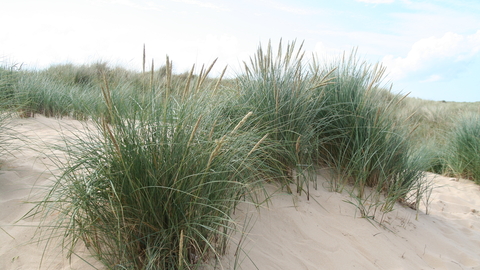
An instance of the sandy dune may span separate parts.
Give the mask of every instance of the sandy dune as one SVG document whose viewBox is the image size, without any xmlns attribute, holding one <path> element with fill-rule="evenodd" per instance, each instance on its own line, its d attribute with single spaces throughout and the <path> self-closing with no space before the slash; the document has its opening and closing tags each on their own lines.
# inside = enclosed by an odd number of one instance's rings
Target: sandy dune
<svg viewBox="0 0 480 270">
<path fill-rule="evenodd" d="M 0 269 L 96 269 L 73 254 L 70 260 L 66 259 L 60 248 L 55 248 L 58 244 L 54 242 L 49 250 L 44 250 L 45 242 L 38 243 L 38 237 L 45 238 L 46 235 L 35 234 L 39 223 L 39 218 L 32 218 L 16 222 L 30 210 L 33 206 L 30 202 L 37 200 L 52 180 L 55 167 L 53 162 L 47 156 L 61 156 L 61 152 L 51 150 L 51 146 L 62 142 L 62 134 L 72 134 L 67 131 L 83 127 L 78 121 L 49 119 L 41 116 L 28 119 L 14 119 L 9 125 L 13 134 L 23 139 L 16 139 L 12 141 L 10 146 L 13 156 L 6 154 L 1 162 L 0 179 L 0 244 Z M 102 265 L 90 258 L 90 263 L 98 267 Z M 80 248 L 78 254 L 88 254 Z"/>
<path fill-rule="evenodd" d="M 434 186 L 427 214 L 424 205 L 417 217 L 417 212 L 399 205 L 384 218 L 383 226 L 361 218 L 355 207 L 345 202 L 352 199 L 347 195 L 326 191 L 327 182 L 322 176 L 318 176 L 319 189 L 312 191 L 310 202 L 304 195 L 300 197 L 279 192 L 272 198 L 271 203 L 257 210 L 246 203 L 240 206 L 235 215 L 239 229 L 249 233 L 243 239 L 240 232 L 235 235 L 227 255 L 217 269 L 233 269 L 236 261 L 241 262 L 239 269 L 439 269 L 480 269 L 480 187 L 467 180 L 459 180 L 428 174 Z M 54 247 L 48 250 L 42 260 L 44 246 L 31 241 L 38 226 L 38 219 L 29 219 L 16 222 L 33 206 L 24 202 L 35 200 L 36 196 L 52 178 L 53 163 L 47 156 L 60 153 L 53 153 L 47 146 L 60 141 L 61 133 L 68 134 L 67 130 L 82 127 L 79 122 L 67 119 L 57 120 L 38 116 L 28 119 L 14 119 L 10 125 L 14 131 L 25 136 L 26 141 L 16 140 L 12 141 L 13 156 L 4 156 L 0 173 L 0 269 L 94 269 L 102 266 L 93 259 L 89 259 L 91 265 L 75 256 L 69 262 L 59 249 Z M 235 257 L 237 243 L 240 238 L 243 244 Z M 85 255 L 89 253 L 80 248 L 78 254 Z M 249 225 L 243 224 L 246 219 Z"/>
<path fill-rule="evenodd" d="M 313 197 L 317 202 L 306 200 L 305 196 L 297 197 L 286 194 L 277 194 L 268 208 L 262 208 L 259 212 L 252 207 L 244 205 L 238 217 L 239 222 L 245 220 L 245 214 L 250 213 L 252 226 L 246 228 L 249 234 L 244 243 L 238 260 L 243 261 L 240 269 L 255 269 L 255 265 L 260 269 L 480 269 L 480 188 L 468 180 L 453 181 L 449 178 L 429 174 L 435 185 L 429 208 L 429 215 L 425 215 L 423 209 L 416 220 L 418 212 L 400 205 L 392 212 L 387 214 L 381 226 L 377 223 L 372 224 L 364 218 L 360 218 L 354 206 L 344 201 L 351 200 L 347 195 L 325 191 L 324 187 L 312 192 Z M 234 256 L 230 255 L 223 263 L 229 270 L 234 264 Z M 326 180 L 319 177 L 320 183 L 327 184 Z M 235 254 L 233 245 L 229 254 Z M 239 234 L 235 236 L 238 242 Z"/>
</svg>

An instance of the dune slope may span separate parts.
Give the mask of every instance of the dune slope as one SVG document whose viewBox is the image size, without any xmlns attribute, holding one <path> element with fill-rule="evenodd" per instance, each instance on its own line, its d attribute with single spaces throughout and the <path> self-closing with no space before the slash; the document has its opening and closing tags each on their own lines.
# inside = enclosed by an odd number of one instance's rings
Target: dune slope
<svg viewBox="0 0 480 270">
<path fill-rule="evenodd" d="M 296 196 L 279 191 L 272 197 L 270 202 L 257 209 L 246 203 L 240 205 L 235 214 L 239 232 L 234 235 L 227 253 L 216 269 L 234 269 L 236 264 L 240 264 L 239 269 L 473 269 L 480 269 L 480 187 L 467 180 L 458 180 L 427 173 L 434 186 L 430 199 L 427 216 L 425 206 L 418 212 L 398 204 L 395 210 L 385 216 L 381 225 L 363 218 L 352 204 L 346 202 L 352 199 L 347 195 L 327 191 L 328 180 L 318 175 L 318 190 L 311 190 L 311 198 L 307 201 L 306 196 Z M 61 134 L 69 136 L 69 131 L 83 127 L 80 122 L 67 119 L 58 120 L 38 116 L 28 119 L 14 119 L 9 125 L 14 131 L 23 136 L 25 140 L 14 139 L 11 145 L 12 155 L 3 156 L 0 174 L 0 251 L 0 269 L 89 269 L 102 268 L 100 264 L 88 256 L 88 252 L 80 246 L 77 254 L 87 259 L 88 263 L 74 255 L 69 261 L 55 245 L 44 251 L 44 242 L 37 243 L 34 236 L 39 223 L 38 217 L 18 221 L 33 205 L 24 202 L 35 200 L 53 178 L 55 167 L 49 156 L 63 154 L 50 150 L 49 146 L 61 142 Z M 242 246 L 238 251 L 236 244 L 241 240 Z M 276 188 L 268 185 L 267 189 L 273 192 Z"/>
</svg>

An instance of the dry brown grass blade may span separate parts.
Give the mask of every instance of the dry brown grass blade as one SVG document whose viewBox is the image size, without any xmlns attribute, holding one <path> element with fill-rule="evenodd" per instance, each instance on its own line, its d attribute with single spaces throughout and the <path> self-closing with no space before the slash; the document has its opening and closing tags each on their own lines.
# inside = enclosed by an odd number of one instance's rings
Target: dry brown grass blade
<svg viewBox="0 0 480 270">
<path fill-rule="evenodd" d="M 117 153 L 121 160 L 122 158 L 122 156 L 119 145 L 110 127 L 108 122 L 104 119 L 102 119 L 102 126 L 104 134 L 105 137 L 107 134 L 113 144 Z"/>
<path fill-rule="evenodd" d="M 227 65 L 222 72 L 218 80 L 217 81 L 217 82 L 212 93 L 212 95 L 215 95 L 217 90 L 218 90 L 218 88 L 223 78 L 223 77 L 225 74 L 228 67 Z"/>
<path fill-rule="evenodd" d="M 250 112 L 247 113 L 242 119 L 235 127 L 231 132 L 231 134 L 234 134 L 247 120 L 247 119 L 254 113 L 250 111 Z"/>
<path fill-rule="evenodd" d="M 227 135 L 224 135 L 217 143 L 216 147 L 214 149 L 211 153 L 209 159 L 207 163 L 206 170 L 208 172 L 211 166 L 211 164 L 214 158 L 218 155 L 219 151 L 221 148 L 222 147 Z"/>
<path fill-rule="evenodd" d="M 202 80 L 200 79 L 203 77 L 204 69 L 204 65 L 202 65 L 200 72 L 198 76 L 197 83 L 195 89 L 195 93 L 198 93 L 198 91 L 201 85 Z"/>
<path fill-rule="evenodd" d="M 198 88 L 201 87 L 201 86 L 204 82 L 206 78 L 212 69 L 218 59 L 217 57 L 208 68 L 202 76 L 200 76 L 200 79 L 197 90 L 198 92 Z"/>
<path fill-rule="evenodd" d="M 208 139 L 209 140 L 211 140 L 213 136 L 214 131 L 217 123 L 218 119 L 215 119 L 214 124 L 213 122 L 212 127 L 209 134 Z"/>
<path fill-rule="evenodd" d="M 142 65 L 142 73 L 145 73 L 146 65 L 146 55 L 145 44 L 143 44 L 143 50 Z"/>
<path fill-rule="evenodd" d="M 303 52 L 304 42 L 306 41 L 302 41 L 302 42 L 297 50 L 296 60 L 297 59 L 301 59 L 299 60 L 303 59 L 305 52 L 304 50 Z"/>
<path fill-rule="evenodd" d="M 200 115 L 200 116 L 197 121 L 191 134 L 189 140 L 187 144 L 187 149 L 190 146 L 196 132 L 199 126 L 199 124 L 203 116 L 204 115 Z"/>
<path fill-rule="evenodd" d="M 386 69 L 387 68 L 378 63 L 376 63 L 374 67 L 373 72 L 374 76 L 367 88 L 366 93 L 370 92 L 370 91 L 376 83 L 380 82 L 384 76 Z M 370 72 L 366 67 L 365 72 Z"/>
<path fill-rule="evenodd" d="M 329 71 L 326 75 L 324 75 L 320 81 L 320 83 L 315 85 L 314 87 L 310 88 L 310 90 L 318 88 L 331 84 L 335 83 L 333 82 L 332 81 L 336 79 L 336 77 L 328 78 L 327 80 L 327 77 L 331 75 L 336 69 L 337 71 L 337 67 L 334 67 L 333 69 Z"/>
<path fill-rule="evenodd" d="M 247 155 L 247 157 L 251 155 L 253 152 L 257 150 L 260 145 L 269 135 L 268 133 L 264 135 L 255 145 Z"/>
<path fill-rule="evenodd" d="M 170 60 L 168 54 L 166 57 L 166 85 L 165 85 L 167 92 L 171 90 L 168 89 L 171 89 L 172 75 L 172 62 Z"/>
<path fill-rule="evenodd" d="M 152 59 L 151 69 L 150 84 L 150 88 L 153 89 L 154 72 L 154 59 Z"/>
<path fill-rule="evenodd" d="M 406 94 L 397 101 L 395 105 L 397 105 L 410 95 L 411 92 L 410 92 Z"/>
<path fill-rule="evenodd" d="M 418 111 L 414 111 L 414 112 L 409 115 L 409 116 L 405 118 L 404 123 L 408 122 L 413 116 L 417 115 Z"/>
<path fill-rule="evenodd" d="M 113 110 L 113 106 L 112 102 L 111 97 L 109 86 L 105 73 L 102 73 L 103 77 L 104 85 L 101 86 L 102 93 L 108 110 L 109 115 L 112 116 Z"/>
<path fill-rule="evenodd" d="M 195 68 L 195 64 L 193 64 L 192 69 L 191 69 L 186 81 L 186 83 L 182 97 L 182 99 L 183 101 L 186 97 L 189 91 L 191 82 L 193 75 L 193 73 Z"/>
<path fill-rule="evenodd" d="M 184 237 L 184 233 L 182 229 L 180 232 L 179 249 L 179 269 L 182 269 L 183 261 L 183 247 Z"/>
<path fill-rule="evenodd" d="M 300 152 L 300 147 L 301 137 L 303 136 L 299 135 L 301 136 L 298 136 L 296 143 L 296 148 L 295 146 L 296 150 L 296 156 L 297 154 L 297 157 Z"/>
<path fill-rule="evenodd" d="M 247 78 L 251 77 L 252 74 L 249 68 L 248 67 L 247 63 L 244 61 L 243 62 L 245 70 L 245 74 Z"/>
</svg>

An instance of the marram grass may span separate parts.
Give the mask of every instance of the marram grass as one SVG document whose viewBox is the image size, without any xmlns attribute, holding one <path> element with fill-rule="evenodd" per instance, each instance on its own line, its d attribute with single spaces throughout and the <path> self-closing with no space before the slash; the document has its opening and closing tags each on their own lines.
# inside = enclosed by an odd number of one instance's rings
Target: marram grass
<svg viewBox="0 0 480 270">
<path fill-rule="evenodd" d="M 131 103 L 120 102 L 106 84 L 103 88 L 104 112 L 94 119 L 97 128 L 90 128 L 73 140 L 66 140 L 65 152 L 70 158 L 63 165 L 63 173 L 56 181 L 52 189 L 30 214 L 48 215 L 58 213 L 51 235 L 61 235 L 64 248 L 73 252 L 78 241 L 83 241 L 96 257 L 109 269 L 195 269 L 224 253 L 229 235 L 234 228 L 234 224 L 230 217 L 233 208 L 239 200 L 249 196 L 271 172 L 265 162 L 269 158 L 265 151 L 268 134 L 263 136 L 241 128 L 251 121 L 252 113 L 226 121 L 212 105 L 220 103 L 220 95 L 214 96 L 198 82 L 194 87 L 200 91 L 180 91 L 183 96 L 167 92 L 174 89 L 164 89 L 163 93 L 155 94 Z"/>
<path fill-rule="evenodd" d="M 83 241 L 98 259 L 111 269 L 196 269 L 209 260 L 224 253 L 228 236 L 234 228 L 230 215 L 237 201 L 255 188 L 260 174 L 261 161 L 255 158 L 262 147 L 263 139 L 251 133 L 238 130 L 250 119 L 248 114 L 233 128 L 216 127 L 212 124 L 215 117 L 212 113 L 198 116 L 190 105 L 180 105 L 174 109 L 145 108 L 149 113 L 132 112 L 120 115 L 113 112 L 111 122 L 99 121 L 96 130 L 87 131 L 86 136 L 67 143 L 69 147 L 67 152 L 72 158 L 66 165 L 63 176 L 59 177 L 49 195 L 37 206 L 46 209 L 45 214 L 61 212 L 53 228 L 64 231 L 64 247 L 71 251 L 79 240 Z M 173 100 L 162 106 L 177 106 Z M 122 111 L 113 104 L 112 110 Z"/>
<path fill-rule="evenodd" d="M 163 69 L 146 71 L 146 61 L 141 74 L 120 75 L 121 71 L 100 65 L 66 70 L 78 78 L 71 81 L 68 76 L 51 71 L 30 73 L 18 82 L 14 96 L 25 101 L 28 108 L 34 112 L 59 117 L 66 115 L 93 121 L 96 125 L 72 140 L 66 139 L 68 162 L 60 162 L 63 173 L 45 198 L 30 213 L 48 215 L 59 212 L 59 217 L 52 226 L 52 234 L 63 238 L 63 247 L 72 252 L 79 241 L 83 241 L 97 258 L 109 269 L 195 269 L 222 255 L 225 250 L 229 234 L 235 229 L 230 215 L 237 203 L 246 197 L 255 202 L 255 190 L 261 189 L 262 182 L 280 180 L 285 187 L 295 183 L 298 193 L 308 191 L 317 167 L 328 167 L 334 174 L 330 185 L 334 191 L 348 190 L 365 218 L 378 210 L 388 213 L 399 200 L 419 202 L 427 186 L 421 181 L 424 160 L 408 140 L 414 129 L 397 112 L 403 96 L 382 92 L 383 68 L 358 61 L 354 55 L 326 64 L 305 60 L 302 48 L 291 43 L 284 47 L 281 43 L 276 50 L 269 44 L 265 50 L 261 47 L 245 66 L 245 72 L 227 83 L 208 77 L 213 65 L 201 67 L 199 75 L 194 75 L 195 67 L 183 75 L 172 75 L 172 63 L 168 58 Z M 376 206 L 371 209 L 363 207 L 369 203 Z"/>
<path fill-rule="evenodd" d="M 383 194 L 385 199 L 382 203 L 377 203 L 381 211 L 386 212 L 390 211 L 396 201 L 405 199 L 407 195 L 418 187 L 417 183 L 422 180 L 424 164 L 421 156 L 417 155 L 410 140 L 412 129 L 396 118 L 394 114 L 403 98 L 401 95 L 385 95 L 382 82 L 385 69 L 380 65 L 371 65 L 358 59 L 354 51 L 351 55 L 343 57 L 327 66 L 326 71 L 335 68 L 332 74 L 333 78 L 330 84 L 326 85 L 323 90 L 325 98 L 324 106 L 329 109 L 321 111 L 324 115 L 319 116 L 329 120 L 324 128 L 315 134 L 322 139 L 322 143 L 318 149 L 321 161 L 335 173 L 331 181 L 331 189 L 339 191 L 351 184 L 355 192 L 350 193 L 363 201 L 366 187 L 373 188 L 376 194 Z M 379 199 L 381 196 L 372 196 Z"/>
<path fill-rule="evenodd" d="M 295 41 L 284 46 L 281 42 L 276 50 L 269 42 L 265 50 L 260 46 L 255 54 L 248 63 L 244 63 L 244 74 L 237 77 L 235 88 L 237 97 L 227 114 L 231 115 L 241 115 L 248 111 L 254 111 L 254 120 L 249 128 L 253 129 L 262 134 L 269 134 L 269 138 L 276 143 L 277 148 L 271 148 L 271 155 L 280 166 L 276 168 L 278 175 L 288 183 L 292 181 L 292 169 L 311 174 L 315 169 L 318 157 L 316 149 L 320 138 L 315 134 L 323 128 L 328 119 L 320 117 L 320 112 L 326 109 L 324 96 L 323 87 L 329 83 L 329 71 L 324 71 L 313 74 L 305 69 L 304 53 L 301 46 L 296 46 Z M 309 182 L 301 183 L 297 181 L 297 189 L 301 194 L 304 183 L 308 189 Z"/>
<path fill-rule="evenodd" d="M 444 148 L 444 166 L 445 173 L 452 176 L 474 180 L 478 184 L 480 184 L 480 116 L 477 114 L 466 114 L 458 120 L 458 121 L 451 130 L 445 136 L 445 142 L 447 142 Z"/>
</svg>

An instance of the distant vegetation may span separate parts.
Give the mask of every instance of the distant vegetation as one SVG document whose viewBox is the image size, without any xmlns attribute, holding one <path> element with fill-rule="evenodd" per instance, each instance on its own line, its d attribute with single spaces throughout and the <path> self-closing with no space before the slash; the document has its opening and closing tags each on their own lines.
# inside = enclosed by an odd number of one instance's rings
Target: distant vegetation
<svg viewBox="0 0 480 270">
<path fill-rule="evenodd" d="M 474 172 L 474 168 L 480 168 L 480 150 L 477 143 L 480 142 L 480 133 L 478 129 L 480 124 L 480 102 L 459 102 L 437 101 L 424 100 L 415 98 L 406 98 L 402 103 L 402 109 L 396 112 L 396 114 L 407 119 L 407 123 L 415 129 L 413 136 L 413 141 L 419 151 L 424 151 L 429 164 L 427 171 L 454 177 L 470 179 L 480 185 L 480 174 Z"/>
<path fill-rule="evenodd" d="M 168 57 L 165 65 L 157 69 L 144 67 L 145 72 L 135 72 L 101 63 L 79 66 L 65 64 L 38 71 L 28 71 L 7 67 L 0 68 L 0 90 L 4 111 L 16 111 L 22 118 L 40 114 L 50 117 L 70 117 L 95 123 L 82 136 L 66 141 L 69 160 L 61 164 L 62 173 L 44 200 L 38 203 L 31 213 L 46 216 L 55 212 L 60 214 L 53 227 L 64 239 L 64 247 L 71 251 L 79 239 L 85 242 L 95 256 L 111 269 L 193 269 L 224 254 L 229 234 L 235 230 L 230 214 L 241 199 L 258 204 L 257 196 L 266 182 L 276 182 L 285 190 L 309 197 L 309 190 L 316 187 L 315 173 L 320 167 L 331 172 L 330 189 L 334 191 L 348 191 L 363 217 L 374 218 L 376 212 L 390 212 L 398 200 L 417 208 L 429 185 L 422 179 L 425 170 L 480 181 L 480 142 L 479 103 L 434 102 L 411 98 L 389 92 L 382 82 L 384 69 L 381 65 L 372 65 L 359 60 L 353 52 L 329 63 L 320 63 L 318 59 L 306 63 L 302 47 L 291 43 L 286 46 L 260 48 L 246 65 L 244 72 L 233 79 L 210 78 L 211 66 L 194 69 L 184 74 L 172 74 L 172 64 Z"/>
</svg>

